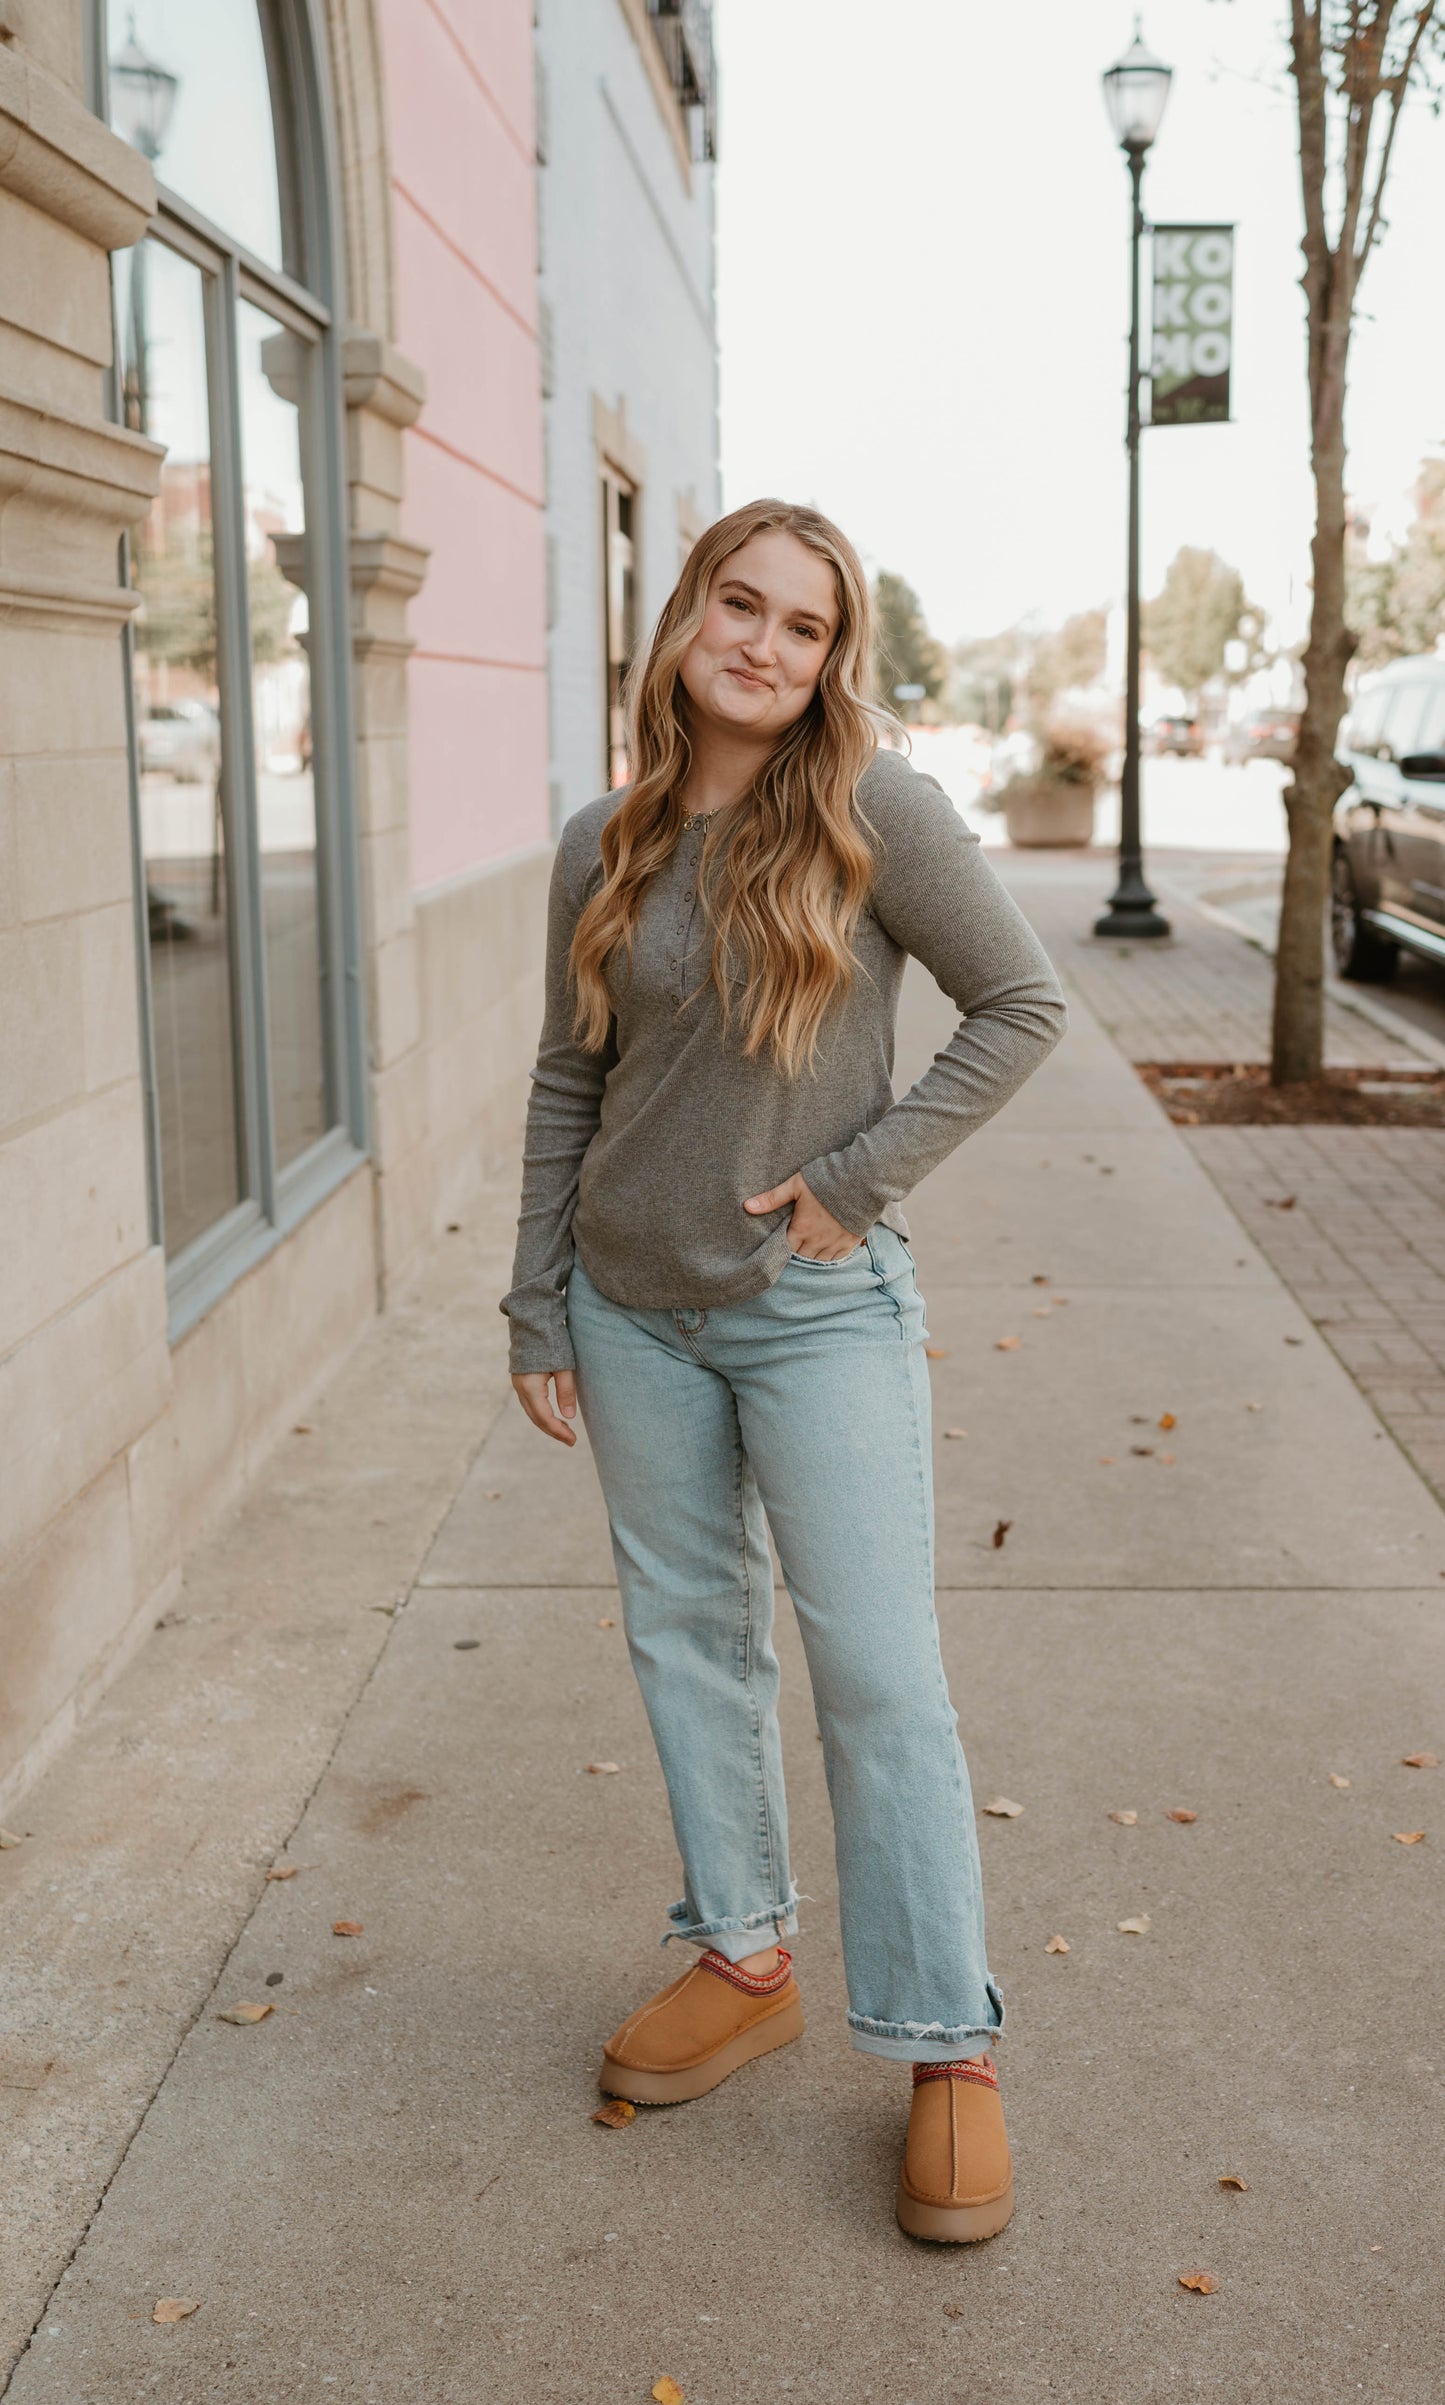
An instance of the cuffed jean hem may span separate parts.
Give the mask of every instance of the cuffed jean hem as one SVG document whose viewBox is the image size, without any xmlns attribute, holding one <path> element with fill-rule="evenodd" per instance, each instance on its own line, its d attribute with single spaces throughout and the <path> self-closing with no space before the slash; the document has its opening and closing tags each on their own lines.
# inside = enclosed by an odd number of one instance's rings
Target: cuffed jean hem
<svg viewBox="0 0 1445 2405">
<path fill-rule="evenodd" d="M 1000 2034 L 998 2027 L 983 2031 L 961 2030 L 942 2039 L 875 2035 L 849 2019 L 850 2041 L 855 2050 L 906 2062 L 932 2062 L 962 2060 L 991 2052 Z"/>
<path fill-rule="evenodd" d="M 674 1925 L 660 1941 L 661 1948 L 676 1939 L 714 1950 L 735 1961 L 765 1950 L 774 1938 L 797 1934 L 797 1905 L 804 1900 L 793 1891 L 789 1899 L 746 1917 L 691 1923 L 685 1919 L 686 1907 L 682 1902 L 668 1909 Z"/>
</svg>

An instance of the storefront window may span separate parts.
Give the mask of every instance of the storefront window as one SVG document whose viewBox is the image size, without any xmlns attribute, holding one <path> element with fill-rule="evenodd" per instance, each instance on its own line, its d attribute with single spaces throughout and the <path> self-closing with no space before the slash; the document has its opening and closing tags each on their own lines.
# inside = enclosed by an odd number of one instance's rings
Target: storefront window
<svg viewBox="0 0 1445 2405">
<path fill-rule="evenodd" d="M 358 1140 L 355 944 L 344 905 L 344 606 L 338 376 L 324 287 L 318 175 L 311 204 L 291 168 L 290 92 L 306 11 L 255 0 L 140 0 L 109 26 L 109 116 L 155 165 L 161 208 L 149 237 L 115 262 L 117 405 L 128 426 L 166 446 L 159 496 L 130 547 L 129 572 L 140 599 L 130 638 L 138 852 L 144 870 L 156 1211 L 183 1323 L 298 1209 Z"/>
<path fill-rule="evenodd" d="M 210 426 L 203 282 L 198 270 L 159 243 L 147 243 L 117 260 L 116 290 L 126 422 L 167 445 L 159 494 L 132 545 L 132 577 L 142 596 L 132 646 L 140 826 L 151 971 L 151 1010 L 160 1124 L 163 1212 L 168 1244 L 179 1251 L 241 1198 L 231 984 L 231 914 L 224 821 Z"/>
</svg>

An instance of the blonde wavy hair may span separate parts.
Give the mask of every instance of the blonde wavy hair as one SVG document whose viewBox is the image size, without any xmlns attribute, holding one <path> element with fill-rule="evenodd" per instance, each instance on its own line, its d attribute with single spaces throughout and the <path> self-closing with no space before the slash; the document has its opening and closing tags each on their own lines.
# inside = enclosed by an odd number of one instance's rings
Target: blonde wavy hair
<svg viewBox="0 0 1445 2405">
<path fill-rule="evenodd" d="M 822 1022 L 851 985 L 857 965 L 852 943 L 875 873 L 876 853 L 856 792 L 887 718 L 867 697 L 872 627 L 868 581 L 854 548 L 836 526 L 813 509 L 764 498 L 719 519 L 695 544 L 627 691 L 630 786 L 600 835 L 604 882 L 580 915 L 570 951 L 577 1038 L 588 1051 L 603 1049 L 612 1013 L 607 967 L 624 959 L 629 974 L 642 897 L 675 848 L 685 812 L 682 795 L 692 755 L 681 664 L 702 623 L 714 574 L 752 535 L 773 530 L 789 533 L 832 567 L 840 621 L 807 711 L 784 733 L 748 791 L 707 826 L 699 884 L 712 935 L 710 970 L 682 1007 L 686 1010 L 711 982 L 719 997 L 725 1037 L 736 1010 L 747 1058 L 770 1046 L 776 1065 L 789 1080 L 814 1069 Z"/>
</svg>

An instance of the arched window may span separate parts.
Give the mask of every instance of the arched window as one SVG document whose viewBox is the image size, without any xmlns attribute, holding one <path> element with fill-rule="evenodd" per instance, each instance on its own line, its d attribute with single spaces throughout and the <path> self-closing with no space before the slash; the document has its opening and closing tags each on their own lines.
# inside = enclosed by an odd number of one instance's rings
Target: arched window
<svg viewBox="0 0 1445 2405">
<path fill-rule="evenodd" d="M 324 113 L 304 0 L 110 0 L 103 49 L 110 123 L 154 163 L 161 208 L 147 240 L 115 258 L 117 405 L 129 427 L 166 445 L 158 498 L 129 547 L 129 574 L 142 599 L 128 639 L 132 694 L 137 887 L 143 899 L 153 1205 L 170 1268 L 175 1333 L 353 1166 L 365 1136 L 350 818 L 341 405 Z"/>
</svg>

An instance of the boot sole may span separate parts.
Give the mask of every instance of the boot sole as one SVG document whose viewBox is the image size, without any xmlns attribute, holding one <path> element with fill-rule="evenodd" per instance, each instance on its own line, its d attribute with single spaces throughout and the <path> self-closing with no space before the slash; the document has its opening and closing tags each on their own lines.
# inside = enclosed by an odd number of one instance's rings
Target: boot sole
<svg viewBox="0 0 1445 2405">
<path fill-rule="evenodd" d="M 973 2205 L 942 2206 L 915 2198 L 900 2181 L 895 2208 L 899 2225 L 909 2236 L 937 2243 L 973 2243 L 995 2236 L 1006 2226 L 1014 2210 L 1013 2181 L 998 2196 Z"/>
<path fill-rule="evenodd" d="M 656 2071 L 618 2063 L 604 2055 L 599 2083 L 604 2093 L 642 2104 L 666 2104 L 692 2100 L 710 2091 L 747 2062 L 797 2039 L 805 2029 L 801 2000 L 797 1998 L 782 2011 L 753 2025 L 700 2063 L 674 2071 Z"/>
</svg>

